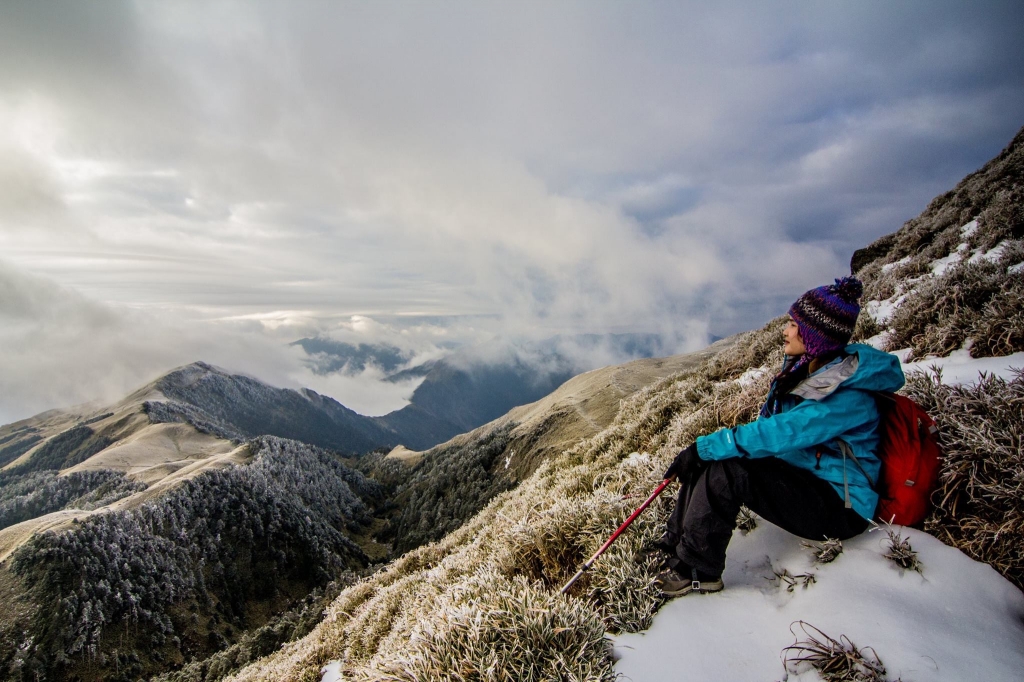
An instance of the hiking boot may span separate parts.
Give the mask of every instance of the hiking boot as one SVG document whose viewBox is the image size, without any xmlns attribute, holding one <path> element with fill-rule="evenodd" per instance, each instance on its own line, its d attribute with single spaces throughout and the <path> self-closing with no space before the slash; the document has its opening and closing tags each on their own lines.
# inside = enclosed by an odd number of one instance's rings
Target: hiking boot
<svg viewBox="0 0 1024 682">
<path fill-rule="evenodd" d="M 675 568 L 671 568 L 659 574 L 655 581 L 664 596 L 669 597 L 683 596 L 694 592 L 707 593 L 721 591 L 724 586 L 721 577 L 707 574 L 680 562 Z"/>
</svg>

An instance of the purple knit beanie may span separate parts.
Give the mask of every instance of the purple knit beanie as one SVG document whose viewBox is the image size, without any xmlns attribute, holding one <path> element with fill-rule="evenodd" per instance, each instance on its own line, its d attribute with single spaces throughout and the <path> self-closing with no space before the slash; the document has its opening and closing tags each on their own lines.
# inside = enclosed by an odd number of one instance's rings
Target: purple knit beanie
<svg viewBox="0 0 1024 682">
<path fill-rule="evenodd" d="M 853 276 L 835 280 L 835 285 L 827 285 L 807 291 L 790 307 L 789 314 L 797 324 L 808 356 L 812 358 L 845 347 L 851 338 L 860 309 L 858 301 L 863 291 L 862 283 Z"/>
</svg>

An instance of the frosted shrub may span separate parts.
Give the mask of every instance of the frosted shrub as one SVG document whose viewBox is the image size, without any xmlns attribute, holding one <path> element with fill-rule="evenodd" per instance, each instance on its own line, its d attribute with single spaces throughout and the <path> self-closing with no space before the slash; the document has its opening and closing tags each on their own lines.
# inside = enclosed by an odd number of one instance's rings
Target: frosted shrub
<svg viewBox="0 0 1024 682">
<path fill-rule="evenodd" d="M 172 400 L 166 401 L 147 401 L 143 403 L 143 410 L 147 415 L 151 423 L 188 423 L 202 433 L 205 433 L 237 443 L 243 442 L 245 438 L 237 429 L 190 404 Z"/>
<path fill-rule="evenodd" d="M 655 612 L 663 601 L 659 591 L 654 588 L 655 565 L 658 560 L 654 555 L 644 557 L 643 551 L 652 545 L 663 533 L 663 525 L 658 523 L 658 515 L 649 512 L 650 517 L 642 517 L 633 523 L 600 558 L 590 574 L 587 595 L 588 600 L 597 607 L 608 630 L 612 632 L 635 632 L 649 628 Z"/>
<path fill-rule="evenodd" d="M 437 614 L 414 629 L 410 642 L 412 650 L 389 667 L 387 680 L 485 681 L 516 680 L 520 682 L 564 680 L 602 682 L 615 680 L 611 667 L 611 646 L 600 618 L 585 601 L 568 597 L 554 596 L 540 584 L 519 576 L 509 579 L 495 571 L 482 571 L 453 587 L 439 604 Z"/>
<path fill-rule="evenodd" d="M 918 558 L 918 554 L 911 546 L 908 538 L 905 538 L 889 524 L 885 524 L 884 529 L 887 535 L 888 551 L 883 555 L 898 566 L 901 570 L 912 570 L 919 573 L 923 573 L 923 566 Z"/>
<path fill-rule="evenodd" d="M 592 544 L 591 554 L 600 546 L 596 541 L 611 524 L 614 511 L 618 511 L 621 501 L 605 493 L 599 499 L 585 499 L 577 498 L 558 501 L 549 508 L 523 519 L 510 530 L 509 537 L 513 562 L 512 571 L 542 581 L 550 587 L 558 587 L 576 572 L 577 568 L 590 556 L 586 553 Z"/>
<path fill-rule="evenodd" d="M 803 546 L 812 550 L 814 564 L 825 564 L 833 562 L 843 551 L 842 543 L 839 539 L 833 538 L 826 538 L 823 542 L 819 543 L 805 542 L 801 543 Z"/>
<path fill-rule="evenodd" d="M 1024 288 L 1024 274 L 1008 275 L 1002 259 L 995 261 L 964 262 L 951 268 L 942 276 L 919 283 L 895 311 L 890 322 L 889 349 L 912 348 L 916 357 L 932 354 L 943 356 L 963 346 L 968 338 L 975 339 L 976 353 L 1004 355 L 1024 349 L 1024 333 L 1011 324 L 1006 334 L 1001 332 L 1002 327 L 994 321 L 1014 312 L 1012 302 L 1020 299 Z"/>
<path fill-rule="evenodd" d="M 511 423 L 493 431 L 483 439 L 436 447 L 427 452 L 405 481 L 396 486 L 391 497 L 407 500 L 398 515 L 390 521 L 391 530 L 386 538 L 392 542 L 395 553 L 399 554 L 429 542 L 438 540 L 461 526 L 496 495 L 514 486 L 514 473 L 494 464 L 509 445 L 509 432 L 516 426 Z"/>
<path fill-rule="evenodd" d="M 51 512 L 68 508 L 87 510 L 97 509 L 129 495 L 146 489 L 146 485 L 130 479 L 122 473 L 110 470 L 101 469 L 75 472 L 60 477 L 56 470 L 8 475 L 0 482 L 0 529 L 28 519 L 36 518 Z"/>
<path fill-rule="evenodd" d="M 737 515 L 737 528 L 745 535 L 757 528 L 757 515 L 744 505 L 742 505 L 738 514 Z"/>
<path fill-rule="evenodd" d="M 944 456 L 938 489 L 932 498 L 938 508 L 926 521 L 925 529 L 945 542 L 990 565 L 1020 587 L 1024 587 L 1024 374 L 1019 373 L 1010 381 L 986 374 L 975 385 L 951 386 L 941 384 L 937 376 L 918 373 L 908 377 L 907 394 L 922 405 L 940 424 Z"/>
</svg>

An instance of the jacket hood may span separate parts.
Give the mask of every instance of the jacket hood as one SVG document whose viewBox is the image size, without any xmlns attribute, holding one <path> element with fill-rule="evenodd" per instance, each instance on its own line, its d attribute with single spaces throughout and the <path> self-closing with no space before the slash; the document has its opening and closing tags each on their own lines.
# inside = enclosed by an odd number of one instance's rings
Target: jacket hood
<svg viewBox="0 0 1024 682">
<path fill-rule="evenodd" d="M 893 355 L 876 349 L 866 344 L 851 344 L 846 347 L 847 357 L 811 375 L 790 392 L 805 399 L 821 400 L 831 394 L 841 385 L 848 388 L 874 392 L 895 392 L 904 386 L 905 378 L 899 360 Z"/>
</svg>

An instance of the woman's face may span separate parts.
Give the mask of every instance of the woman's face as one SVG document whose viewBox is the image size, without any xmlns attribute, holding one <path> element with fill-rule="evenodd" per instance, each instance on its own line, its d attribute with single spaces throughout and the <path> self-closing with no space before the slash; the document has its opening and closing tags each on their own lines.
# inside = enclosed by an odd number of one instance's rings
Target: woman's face
<svg viewBox="0 0 1024 682">
<path fill-rule="evenodd" d="M 784 344 L 784 354 L 791 356 L 798 356 L 802 355 L 806 352 L 806 348 L 800 335 L 798 326 L 794 320 L 790 318 L 783 330 Z"/>
</svg>

